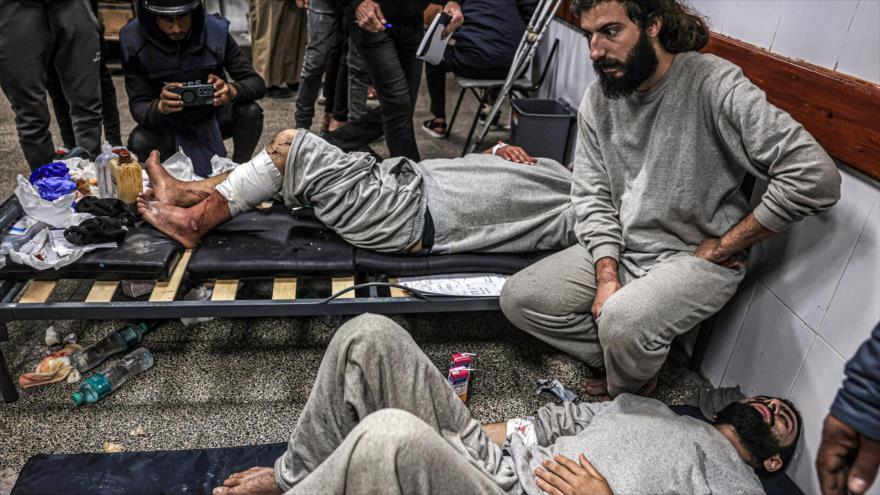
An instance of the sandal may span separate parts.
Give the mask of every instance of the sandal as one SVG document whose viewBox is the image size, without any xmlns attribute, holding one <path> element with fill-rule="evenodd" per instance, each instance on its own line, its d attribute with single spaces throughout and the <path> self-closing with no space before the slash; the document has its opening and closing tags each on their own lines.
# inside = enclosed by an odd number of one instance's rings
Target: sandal
<svg viewBox="0 0 880 495">
<path fill-rule="evenodd" d="M 422 130 L 432 137 L 440 139 L 445 139 L 447 136 L 447 123 L 440 121 L 437 119 L 431 119 L 423 122 L 422 126 Z"/>
</svg>

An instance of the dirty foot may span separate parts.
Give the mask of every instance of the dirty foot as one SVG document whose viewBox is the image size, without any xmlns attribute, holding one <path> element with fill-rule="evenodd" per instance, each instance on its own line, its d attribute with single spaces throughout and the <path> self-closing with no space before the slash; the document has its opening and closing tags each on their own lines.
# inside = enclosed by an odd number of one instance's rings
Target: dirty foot
<svg viewBox="0 0 880 495">
<path fill-rule="evenodd" d="M 223 486 L 217 487 L 212 491 L 212 495 L 281 495 L 282 492 L 276 482 L 273 468 L 269 467 L 253 467 L 243 472 L 237 473 L 230 476 L 223 482 Z"/>
<path fill-rule="evenodd" d="M 138 213 L 150 224 L 158 230 L 179 242 L 186 248 L 195 248 L 204 233 L 199 231 L 197 221 L 188 209 L 162 203 L 155 199 L 148 199 L 146 195 L 140 195 L 137 201 Z"/>
<path fill-rule="evenodd" d="M 601 401 L 610 401 L 614 398 L 607 392 L 607 379 L 603 378 L 599 379 L 585 379 L 583 383 L 588 394 L 597 397 Z M 636 395 L 647 396 L 656 389 L 658 382 L 658 377 L 655 375 L 639 389 L 634 392 Z M 593 384 L 592 390 L 599 393 L 590 393 L 591 387 L 586 383 L 593 380 L 597 381 L 601 380 L 604 385 L 604 392 L 601 391 L 601 385 Z"/>
<path fill-rule="evenodd" d="M 608 394 L 608 389 L 607 378 L 604 376 L 596 378 L 587 378 L 582 381 L 582 386 L 587 394 L 593 396 L 600 396 Z"/>
<path fill-rule="evenodd" d="M 151 183 L 153 194 L 158 201 L 163 204 L 181 207 L 193 206 L 207 197 L 211 191 L 198 187 L 199 181 L 187 182 L 178 180 L 166 171 L 160 162 L 158 152 L 153 150 L 145 164 L 145 168 Z"/>
</svg>

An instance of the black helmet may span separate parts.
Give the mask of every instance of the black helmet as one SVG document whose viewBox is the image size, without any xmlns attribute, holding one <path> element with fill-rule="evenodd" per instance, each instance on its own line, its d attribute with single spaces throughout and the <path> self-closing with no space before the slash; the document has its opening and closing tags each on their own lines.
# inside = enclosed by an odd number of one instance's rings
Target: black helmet
<svg viewBox="0 0 880 495">
<path fill-rule="evenodd" d="M 202 0 L 140 0 L 140 4 L 142 9 L 155 15 L 164 16 L 178 16 L 193 12 L 202 6 Z"/>
</svg>

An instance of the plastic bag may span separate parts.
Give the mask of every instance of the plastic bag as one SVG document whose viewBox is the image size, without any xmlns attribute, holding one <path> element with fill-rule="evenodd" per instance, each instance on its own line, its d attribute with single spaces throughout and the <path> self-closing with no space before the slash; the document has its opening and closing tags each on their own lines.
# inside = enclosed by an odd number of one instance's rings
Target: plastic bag
<svg viewBox="0 0 880 495">
<path fill-rule="evenodd" d="M 70 243 L 63 237 L 63 231 L 44 228 L 18 250 L 10 251 L 9 256 L 10 260 L 16 263 L 30 266 L 39 270 L 45 270 L 50 268 L 59 269 L 76 261 L 87 252 L 101 248 L 112 248 L 117 247 L 116 243 L 93 244 L 86 246 L 77 246 Z"/>
<path fill-rule="evenodd" d="M 212 176 L 220 175 L 221 174 L 232 170 L 238 165 L 230 159 L 226 157 L 219 157 L 218 155 L 214 155 L 211 159 L 212 171 Z"/>
<path fill-rule="evenodd" d="M 73 207 L 76 191 L 71 192 L 51 201 L 43 199 L 31 183 L 22 176 L 17 176 L 18 185 L 14 191 L 26 215 L 57 228 L 66 228 L 73 225 L 77 225 L 87 218 L 92 218 L 90 214 L 74 212 Z"/>
<path fill-rule="evenodd" d="M 182 148 L 178 148 L 178 151 L 168 158 L 162 164 L 166 171 L 175 178 L 182 181 L 190 181 L 194 180 L 194 169 L 191 159 L 183 152 Z"/>
<path fill-rule="evenodd" d="M 201 284 L 187 292 L 183 299 L 185 301 L 207 301 L 211 299 L 213 292 L 213 285 Z M 199 317 L 187 318 L 185 317 L 180 320 L 187 327 L 214 320 L 214 317 Z"/>
<path fill-rule="evenodd" d="M 76 157 L 60 161 L 66 164 L 69 170 L 70 177 L 74 182 L 78 180 L 85 180 L 90 181 L 93 179 L 97 179 L 96 170 L 96 163 L 82 158 Z"/>
</svg>

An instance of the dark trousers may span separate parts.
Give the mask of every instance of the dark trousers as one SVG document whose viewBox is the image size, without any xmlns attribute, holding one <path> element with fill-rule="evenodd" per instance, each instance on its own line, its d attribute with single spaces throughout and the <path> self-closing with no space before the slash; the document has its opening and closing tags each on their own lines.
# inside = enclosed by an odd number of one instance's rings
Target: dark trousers
<svg viewBox="0 0 880 495">
<path fill-rule="evenodd" d="M 458 60 L 455 50 L 451 48 L 444 54 L 444 60 L 438 65 L 426 64 L 426 81 L 431 102 L 430 109 L 434 117 L 445 119 L 446 85 L 446 73 L 451 72 L 462 77 L 481 79 L 505 79 L 509 70 L 509 67 L 492 68 L 474 67 L 463 64 Z"/>
<path fill-rule="evenodd" d="M 349 75 L 347 58 L 349 43 L 346 29 L 341 38 L 338 49 L 331 54 L 324 78 L 323 93 L 325 100 L 325 113 L 331 113 L 334 119 L 338 121 L 348 121 L 348 92 L 349 88 L 348 79 Z"/>
<path fill-rule="evenodd" d="M 396 26 L 378 33 L 371 33 L 351 24 L 350 41 L 357 46 L 363 58 L 377 92 L 381 111 L 381 123 L 375 122 L 374 112 L 370 111 L 364 117 L 351 121 L 345 128 L 356 122 L 367 132 L 376 133 L 374 127 L 379 126 L 384 134 L 391 156 L 403 156 L 419 162 L 420 157 L 415 138 L 413 123 L 413 115 L 415 103 L 418 94 L 423 62 L 415 56 L 424 31 L 420 26 Z"/>
<path fill-rule="evenodd" d="M 57 70 L 62 89 L 69 103 L 75 144 L 96 156 L 100 152 L 102 112 L 99 66 L 100 59 L 99 24 L 87 0 L 56 0 L 49 2 L 13 0 L 0 0 L 0 86 L 10 102 L 14 112 L 19 141 L 26 159 L 32 170 L 52 160 L 54 149 L 49 129 L 50 115 L 46 100 L 47 72 L 51 64 Z"/>
<path fill-rule="evenodd" d="M 108 49 L 107 43 L 101 38 L 101 44 L 100 78 L 104 139 L 112 145 L 117 146 L 122 144 L 119 113 L 117 103 L 115 86 L 106 64 Z M 70 115 L 70 106 L 64 94 L 59 76 L 54 67 L 50 65 L 48 74 L 47 89 L 52 102 L 57 124 L 58 124 L 64 147 L 71 149 L 77 145 Z"/>
<path fill-rule="evenodd" d="M 255 101 L 244 104 L 226 104 L 219 108 L 217 115 L 223 139 L 232 138 L 234 147 L 232 160 L 237 163 L 247 162 L 253 155 L 262 133 L 263 123 L 263 113 L 261 108 Z M 159 151 L 161 160 L 165 160 L 177 151 L 177 145 L 174 133 L 170 126 L 159 128 L 148 128 L 139 124 L 130 134 L 128 140 L 128 148 L 137 155 L 140 160 L 146 160 L 150 152 L 155 149 Z"/>
</svg>

